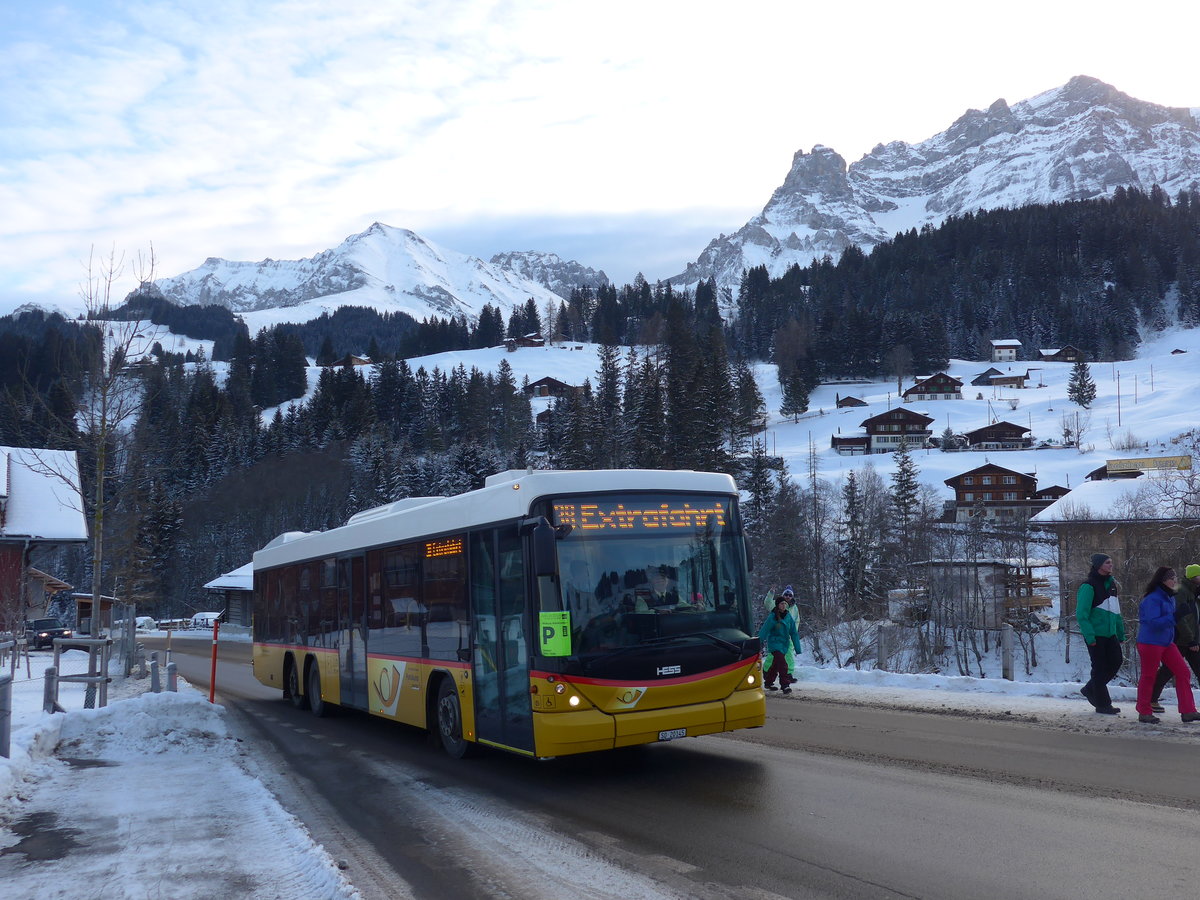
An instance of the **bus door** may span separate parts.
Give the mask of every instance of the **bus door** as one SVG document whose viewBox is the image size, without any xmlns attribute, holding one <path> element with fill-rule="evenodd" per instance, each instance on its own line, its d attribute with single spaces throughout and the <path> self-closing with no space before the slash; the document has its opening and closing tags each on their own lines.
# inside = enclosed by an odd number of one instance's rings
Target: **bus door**
<svg viewBox="0 0 1200 900">
<path fill-rule="evenodd" d="M 471 535 L 471 576 L 474 632 L 475 636 L 472 660 L 477 735 L 480 740 L 519 750 L 533 751 L 532 711 L 529 690 L 530 653 L 526 636 L 526 584 L 521 545 L 516 527 L 510 526 Z"/>
<path fill-rule="evenodd" d="M 358 708 L 367 708 L 366 613 L 366 591 L 364 557 L 360 555 L 338 560 L 340 638 L 339 645 L 340 705 Z"/>
</svg>

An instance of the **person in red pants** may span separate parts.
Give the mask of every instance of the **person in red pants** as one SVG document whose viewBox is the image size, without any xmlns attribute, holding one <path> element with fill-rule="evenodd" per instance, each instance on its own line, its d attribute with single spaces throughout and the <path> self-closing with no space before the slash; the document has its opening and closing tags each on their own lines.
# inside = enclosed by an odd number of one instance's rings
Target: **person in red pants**
<svg viewBox="0 0 1200 900">
<path fill-rule="evenodd" d="M 1184 659 L 1196 675 L 1200 678 L 1200 607 L 1197 603 L 1197 593 L 1200 589 L 1200 564 L 1190 564 L 1185 567 L 1184 578 L 1179 584 L 1175 598 L 1175 632 L 1174 641 Z M 1165 711 L 1159 701 L 1165 685 L 1174 678 L 1169 668 L 1163 664 L 1157 674 L 1152 695 L 1151 707 L 1153 712 L 1160 713 Z"/>
<path fill-rule="evenodd" d="M 1183 723 L 1200 721 L 1190 683 L 1190 671 L 1174 641 L 1176 624 L 1174 595 L 1178 581 L 1175 570 L 1169 567 L 1159 567 L 1147 587 L 1139 608 L 1139 626 L 1137 645 L 1141 664 L 1136 703 L 1139 723 L 1156 723 L 1160 721 L 1153 713 L 1151 703 L 1156 675 L 1161 665 L 1167 666 L 1175 678 L 1178 707 Z"/>
</svg>

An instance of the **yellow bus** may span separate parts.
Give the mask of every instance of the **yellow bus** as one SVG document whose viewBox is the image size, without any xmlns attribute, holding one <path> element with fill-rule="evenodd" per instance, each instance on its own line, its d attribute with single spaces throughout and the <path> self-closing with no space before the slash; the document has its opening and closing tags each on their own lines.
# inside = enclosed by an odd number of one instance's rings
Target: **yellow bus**
<svg viewBox="0 0 1200 900">
<path fill-rule="evenodd" d="M 660 470 L 520 471 L 491 475 L 482 489 L 447 498 L 410 498 L 356 514 L 343 526 L 325 532 L 283 534 L 254 555 L 253 667 L 257 680 L 280 689 L 292 703 L 322 716 L 332 706 L 352 708 L 435 732 L 450 755 L 461 757 L 481 744 L 541 759 L 762 726 L 765 702 L 747 582 L 747 560 L 733 479 L 723 474 Z"/>
</svg>

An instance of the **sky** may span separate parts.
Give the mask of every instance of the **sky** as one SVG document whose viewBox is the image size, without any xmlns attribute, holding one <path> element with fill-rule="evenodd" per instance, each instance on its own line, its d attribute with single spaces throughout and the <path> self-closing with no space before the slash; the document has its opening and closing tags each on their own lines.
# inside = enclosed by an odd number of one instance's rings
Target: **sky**
<svg viewBox="0 0 1200 900">
<path fill-rule="evenodd" d="M 1134 28 L 1128 3 L 1012 0 L 1002 11 L 950 2 L 826 4 L 620 0 L 593 6 L 554 0 L 397 0 L 172 2 L 168 0 L 51 0 L 0 8 L 0 314 L 28 301 L 77 309 L 80 285 L 110 256 L 126 260 L 119 295 L 134 287 L 152 247 L 156 276 L 180 275 L 213 256 L 232 260 L 291 259 L 313 256 L 378 221 L 413 230 L 444 247 L 484 258 L 507 250 L 542 250 L 603 270 L 620 285 L 642 272 L 651 280 L 677 275 L 717 234 L 733 232 L 764 207 L 798 151 L 826 144 L 852 163 L 881 141 L 919 142 L 943 130 L 967 109 L 1026 99 L 1084 73 L 1138 98 L 1169 106 L 1200 107 L 1200 87 L 1189 54 L 1171 51 L 1171 35 L 1195 32 L 1200 8 L 1157 0 L 1139 3 Z"/>
<path fill-rule="evenodd" d="M 96 894 L 114 898 L 164 896 L 185 900 L 229 896 L 260 900 L 282 896 L 356 900 L 361 896 L 323 846 L 315 842 L 303 824 L 284 810 L 255 771 L 256 763 L 220 704 L 181 680 L 178 693 L 148 693 L 149 679 L 115 677 L 105 709 L 84 709 L 81 685 L 62 685 L 65 714 L 42 713 L 43 669 L 51 662 L 51 651 L 34 651 L 29 669 L 19 668 L 14 677 L 10 758 L 0 757 L 0 882 L 11 897 L 78 897 L 77 885 L 94 885 Z M 814 665 L 807 646 L 798 661 L 793 695 L 768 698 L 768 729 L 772 708 L 813 698 L 924 710 L 968 710 L 1026 720 L 1032 725 L 1154 740 L 1194 740 L 1194 727 L 1181 724 L 1173 711 L 1174 689 L 1168 686 L 1162 698 L 1169 711 L 1156 726 L 1139 724 L 1131 706 L 1137 689 L 1119 680 L 1110 687 L 1114 702 L 1124 707 L 1120 716 L 1095 716 L 1078 692 L 1088 661 L 1079 635 L 1072 635 L 1071 663 L 1065 663 L 1063 635 L 1057 630 L 1039 635 L 1039 667 L 1029 678 L 1018 663 L 1016 680 L 940 675 L 912 675 Z M 537 817 L 495 806 L 495 798 L 470 798 L 462 786 L 438 784 L 413 793 L 413 802 L 423 804 L 422 817 L 442 816 L 460 839 L 481 852 L 508 854 L 533 844 L 543 852 L 522 857 L 522 875 L 542 888 L 558 883 L 580 900 L 635 897 L 657 900 L 673 897 L 636 873 L 621 869 L 562 834 L 540 831 Z M 177 791 L 144 789 L 162 783 L 165 771 L 187 794 L 183 803 Z M 40 858 L 62 835 L 70 847 L 61 858 Z M 390 894 L 400 900 L 414 895 L 399 885 Z M 994 652 L 984 662 L 999 674 Z M 196 631 L 195 640 L 212 640 L 206 631 Z"/>
</svg>

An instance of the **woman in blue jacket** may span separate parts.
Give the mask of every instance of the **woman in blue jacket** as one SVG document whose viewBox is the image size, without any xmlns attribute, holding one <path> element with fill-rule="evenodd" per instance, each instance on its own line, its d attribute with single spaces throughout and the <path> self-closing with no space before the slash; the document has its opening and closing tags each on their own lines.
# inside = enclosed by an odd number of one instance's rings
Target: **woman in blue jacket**
<svg viewBox="0 0 1200 900">
<path fill-rule="evenodd" d="M 782 692 L 786 694 L 791 693 L 791 685 L 795 680 L 788 668 L 786 660 L 786 651 L 791 645 L 798 655 L 801 651 L 801 645 L 795 621 L 789 613 L 789 602 L 782 595 L 777 601 L 774 609 L 767 617 L 760 629 L 759 638 L 772 660 L 764 675 L 764 685 L 769 690 L 775 690 L 775 680 L 779 679 Z"/>
<path fill-rule="evenodd" d="M 1137 708 L 1139 722 L 1156 723 L 1160 721 L 1153 713 L 1151 705 L 1155 680 L 1160 664 L 1168 667 L 1175 678 L 1178 707 L 1183 722 L 1200 721 L 1190 684 L 1190 672 L 1174 641 L 1176 620 L 1174 595 L 1178 581 L 1174 568 L 1158 567 L 1139 606 L 1139 625 L 1137 644 L 1141 666 L 1137 692 Z"/>
</svg>

